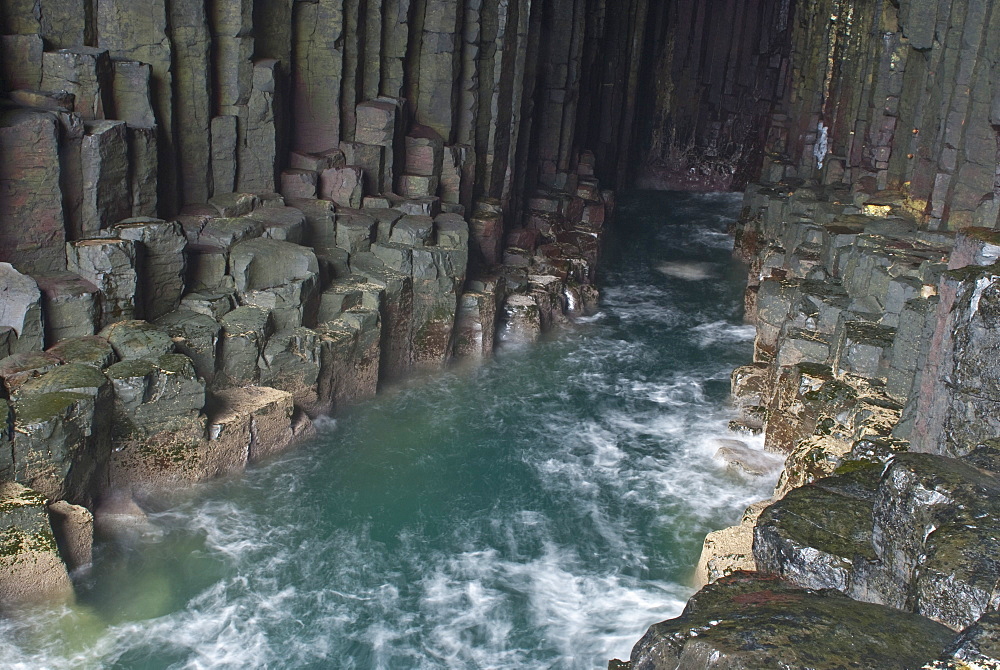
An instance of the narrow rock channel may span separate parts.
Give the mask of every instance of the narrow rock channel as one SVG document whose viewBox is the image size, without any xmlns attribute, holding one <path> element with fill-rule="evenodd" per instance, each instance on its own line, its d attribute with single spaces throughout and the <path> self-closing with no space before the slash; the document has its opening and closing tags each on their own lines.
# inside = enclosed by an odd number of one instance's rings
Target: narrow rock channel
<svg viewBox="0 0 1000 670">
<path fill-rule="evenodd" d="M 650 622 L 678 613 L 691 593 L 690 574 L 706 531 L 732 523 L 744 505 L 768 495 L 775 478 L 740 475 L 713 457 L 734 436 L 727 430 L 729 371 L 752 356 L 752 330 L 742 324 L 742 268 L 732 262 L 727 227 L 739 212 L 740 196 L 639 193 L 624 200 L 602 264 L 602 309 L 532 346 L 502 349 L 494 361 L 412 379 L 365 403 L 321 422 L 314 441 L 243 474 L 170 497 L 128 541 L 98 545 L 94 569 L 74 607 L 2 623 L 0 655 L 19 667 L 332 667 L 351 668 L 526 667 L 602 668 L 613 655 L 625 655 Z"/>
</svg>

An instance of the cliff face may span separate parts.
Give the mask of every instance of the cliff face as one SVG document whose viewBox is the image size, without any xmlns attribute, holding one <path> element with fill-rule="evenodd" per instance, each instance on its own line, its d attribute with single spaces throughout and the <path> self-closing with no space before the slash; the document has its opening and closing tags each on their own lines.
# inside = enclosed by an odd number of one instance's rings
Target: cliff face
<svg viewBox="0 0 1000 670">
<path fill-rule="evenodd" d="M 628 159 L 638 81 L 646 0 L 611 5 L 601 0 L 310 0 L 3 0 L 0 5 L 0 571 L 0 606 L 71 592 L 65 569 L 88 564 L 93 527 L 108 534 L 135 526 L 144 494 L 238 470 L 310 434 L 311 419 L 374 393 L 381 383 L 458 358 L 488 357 L 497 341 L 530 342 L 544 330 L 597 306 L 593 283 L 601 230 L 615 200 L 595 177 L 599 169 L 612 176 Z"/>
<path fill-rule="evenodd" d="M 992 1 L 804 2 L 796 3 L 790 15 L 788 65 L 783 93 L 768 124 L 761 181 L 748 187 L 742 219 L 737 227 L 737 254 L 748 263 L 747 317 L 756 327 L 754 363 L 733 372 L 733 396 L 740 413 L 733 429 L 764 434 L 765 448 L 788 455 L 774 498 L 749 507 L 740 526 L 708 535 L 700 567 L 702 580 L 713 582 L 692 600 L 682 617 L 655 625 L 632 651 L 632 668 L 801 666 L 932 667 L 994 667 L 998 661 L 996 537 L 1000 536 L 998 437 L 995 295 L 998 288 L 997 187 L 998 9 Z M 830 627 L 841 618 L 867 622 L 839 646 Z M 892 630 L 891 641 L 873 642 L 872 633 Z"/>
</svg>

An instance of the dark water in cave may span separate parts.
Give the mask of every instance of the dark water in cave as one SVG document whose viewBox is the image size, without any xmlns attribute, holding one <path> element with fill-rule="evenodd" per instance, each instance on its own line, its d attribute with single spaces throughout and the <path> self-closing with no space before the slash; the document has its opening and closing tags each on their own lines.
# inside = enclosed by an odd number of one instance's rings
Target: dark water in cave
<svg viewBox="0 0 1000 670">
<path fill-rule="evenodd" d="M 603 668 L 612 656 L 625 657 L 649 624 L 678 614 L 691 591 L 688 581 L 706 531 L 736 522 L 744 505 L 766 496 L 774 482 L 744 480 L 713 459 L 719 438 L 726 438 L 728 378 L 731 368 L 750 360 L 752 329 L 741 324 L 742 269 L 732 263 L 726 227 L 739 210 L 739 196 L 639 193 L 622 197 L 616 225 L 607 241 L 602 270 L 603 310 L 531 348 L 503 351 L 489 364 L 422 377 L 321 424 L 321 436 L 312 443 L 244 475 L 178 494 L 167 511 L 151 515 L 152 530 L 127 551 L 102 550 L 77 606 L 0 623 L 0 666 L 18 668 L 497 668 Z"/>
</svg>

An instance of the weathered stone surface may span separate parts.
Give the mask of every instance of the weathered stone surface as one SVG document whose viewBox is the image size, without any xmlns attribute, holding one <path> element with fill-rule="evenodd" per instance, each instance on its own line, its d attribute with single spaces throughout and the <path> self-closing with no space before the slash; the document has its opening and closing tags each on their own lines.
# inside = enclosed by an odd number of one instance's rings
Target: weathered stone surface
<svg viewBox="0 0 1000 670">
<path fill-rule="evenodd" d="M 279 162 L 278 157 L 278 139 L 276 123 L 276 111 L 281 102 L 277 95 L 280 90 L 278 63 L 273 59 L 265 59 L 254 62 L 252 70 L 252 89 L 249 97 L 246 127 L 244 135 L 238 146 L 237 189 L 254 192 L 272 192 L 277 190 Z"/>
<path fill-rule="evenodd" d="M 149 4 L 138 5 L 128 0 L 101 0 L 96 7 L 96 18 L 98 46 L 108 50 L 112 58 L 150 64 L 151 69 L 152 97 L 155 113 L 157 133 L 159 187 L 158 194 L 164 216 L 172 216 L 177 206 L 176 190 L 177 182 L 176 144 L 172 130 L 174 128 L 172 43 L 168 36 L 168 10 L 165 0 L 156 0 Z M 139 214 L 148 216 L 155 213 L 146 211 Z"/>
<path fill-rule="evenodd" d="M 102 327 L 118 321 L 133 318 L 135 311 L 136 297 L 139 285 L 136 269 L 136 249 L 134 241 L 117 239 L 95 239 L 69 243 L 66 247 L 66 253 L 68 269 L 96 286 L 101 293 L 101 311 L 97 326 Z"/>
<path fill-rule="evenodd" d="M 46 53 L 43 56 L 41 89 L 46 90 L 65 90 L 75 96 L 74 111 L 87 120 L 92 120 L 109 118 L 112 107 L 111 88 L 113 74 L 111 62 L 107 50 L 88 47 L 81 45 Z"/>
<path fill-rule="evenodd" d="M 148 322 L 139 320 L 129 320 L 114 323 L 106 327 L 98 335 L 107 340 L 114 350 L 119 359 L 124 360 L 146 359 L 155 361 L 164 355 L 174 353 L 175 349 L 174 341 L 163 328 Z"/>
<path fill-rule="evenodd" d="M 50 348 L 47 353 L 67 363 L 81 363 L 104 369 L 118 359 L 114 350 L 108 341 L 101 337 L 95 336 L 87 336 L 62 340 Z"/>
<path fill-rule="evenodd" d="M 228 449 L 245 455 L 246 462 L 259 462 L 285 451 L 301 436 L 305 426 L 293 424 L 294 407 L 292 394 L 277 389 L 265 387 L 233 388 L 216 392 L 213 396 L 209 430 L 212 441 L 227 445 Z"/>
<path fill-rule="evenodd" d="M 632 651 L 631 659 L 633 670 L 655 670 L 680 667 L 746 668 L 785 667 L 837 668 L 856 667 L 910 668 L 919 666 L 941 653 L 953 635 L 947 628 L 916 615 L 901 613 L 879 605 L 857 603 L 834 591 L 816 591 L 799 588 L 779 579 L 750 573 L 738 573 L 706 587 L 692 598 L 681 617 L 653 625 Z"/>
<path fill-rule="evenodd" d="M 352 166 L 327 168 L 319 176 L 319 197 L 332 201 L 342 207 L 357 209 L 361 207 L 363 192 L 363 168 Z"/>
<path fill-rule="evenodd" d="M 243 241 L 258 238 L 263 234 L 263 227 L 259 221 L 246 216 L 241 216 L 233 218 L 217 218 L 208 220 L 203 228 L 199 237 L 199 243 L 205 245 L 211 245 L 229 250 L 236 244 Z"/>
<path fill-rule="evenodd" d="M 231 311 L 219 320 L 222 328 L 218 352 L 218 383 L 237 386 L 257 383 L 260 377 L 260 364 L 259 360 L 268 339 L 275 329 L 269 311 L 254 306 L 243 306 Z"/>
<path fill-rule="evenodd" d="M 128 142 L 125 123 L 120 121 L 95 121 L 86 123 L 86 130 L 81 149 L 83 176 L 82 233 L 92 236 L 102 229 L 131 216 L 132 204 L 127 191 L 121 186 L 128 182 Z"/>
<path fill-rule="evenodd" d="M 60 557 L 46 511 L 44 495 L 12 482 L 0 483 L 0 507 L 3 511 L 3 520 L 0 524 L 0 601 L 5 609 L 40 603 L 60 603 L 72 600 L 74 591 L 65 566 Z"/>
<path fill-rule="evenodd" d="M 304 152 L 318 152 L 339 147 L 340 139 L 340 97 L 343 50 L 341 42 L 344 24 L 342 0 L 322 0 L 316 3 L 295 3 L 293 7 L 294 37 L 292 48 L 292 61 L 295 65 L 292 78 L 294 148 Z"/>
<path fill-rule="evenodd" d="M 42 303 L 45 315 L 45 339 L 50 345 L 65 339 L 94 335 L 98 316 L 98 294 L 96 286 L 77 275 L 69 272 L 62 272 L 35 276 L 42 293 Z"/>
<path fill-rule="evenodd" d="M 130 127 L 147 128 L 155 127 L 156 121 L 151 98 L 151 83 L 152 70 L 149 64 L 134 61 L 117 60 L 112 62 L 113 75 L 111 92 L 113 101 L 114 118 L 125 121 Z"/>
<path fill-rule="evenodd" d="M 385 181 L 387 148 L 382 146 L 353 142 L 342 141 L 339 146 L 345 158 L 345 165 L 360 167 L 363 174 L 363 193 L 368 194 L 375 194 L 383 191 Z"/>
<path fill-rule="evenodd" d="M 115 395 L 114 412 L 114 431 L 121 437 L 151 435 L 168 430 L 184 429 L 196 424 L 205 402 L 205 382 L 198 377 L 192 361 L 182 354 L 169 353 L 152 360 L 144 359 L 123 360 L 110 366 L 106 372 L 114 388 Z"/>
<path fill-rule="evenodd" d="M 503 304 L 498 335 L 499 341 L 504 344 L 519 346 L 531 343 L 537 340 L 541 333 L 541 316 L 539 306 L 535 298 L 527 295 L 511 295 Z"/>
<path fill-rule="evenodd" d="M 235 308 L 235 291 L 203 291 L 186 294 L 181 300 L 181 309 L 209 316 L 217 320 Z"/>
<path fill-rule="evenodd" d="M 21 89 L 36 90 L 41 89 L 44 44 L 42 38 L 37 34 L 15 35 L 0 35 L 0 60 L 4 65 L 4 71 L 0 80 L 8 91 Z"/>
<path fill-rule="evenodd" d="M 154 320 L 177 308 L 184 290 L 184 278 L 186 270 L 185 249 L 187 243 L 179 223 L 147 218 L 130 218 L 115 224 L 111 230 L 115 238 L 135 241 L 143 251 L 140 275 L 140 295 L 142 299 L 142 313 L 147 320 Z"/>
<path fill-rule="evenodd" d="M 299 210 L 293 207 L 282 206 L 262 208 L 251 213 L 249 217 L 260 222 L 263 227 L 263 237 L 295 244 L 300 244 L 304 237 L 307 223 L 305 215 Z"/>
<path fill-rule="evenodd" d="M 106 473 L 110 449 L 110 408 L 109 397 L 104 390 L 91 387 L 92 381 L 84 380 L 88 387 L 72 391 L 58 391 L 21 394 L 14 403 L 15 426 L 14 447 L 15 480 L 33 488 L 51 500 L 65 498 L 74 503 L 87 503 L 99 488 Z M 65 379 L 68 386 L 76 386 L 80 381 Z M 78 366 L 99 372 L 88 366 Z M 60 372 L 58 368 L 49 374 Z"/>
<path fill-rule="evenodd" d="M 283 171 L 280 177 L 280 191 L 286 198 L 304 198 L 313 199 L 317 198 L 319 178 L 317 172 L 308 170 L 298 169 L 289 169 Z"/>
<path fill-rule="evenodd" d="M 33 277 L 18 272 L 10 263 L 0 263 L 0 327 L 10 327 L 16 337 L 9 345 L 9 354 L 43 350 L 45 337 L 42 305 L 42 293 Z"/>
<path fill-rule="evenodd" d="M 166 331 L 173 341 L 176 351 L 190 358 L 198 375 L 209 384 L 215 379 L 217 352 L 221 331 L 221 327 L 216 318 L 208 315 L 195 313 L 185 309 L 180 309 L 162 316 L 156 320 L 156 326 Z"/>
<path fill-rule="evenodd" d="M 53 533 L 61 557 L 71 572 L 75 572 L 88 569 L 93 561 L 93 533 L 94 519 L 90 511 L 85 507 L 71 504 L 65 501 L 56 501 L 47 506 Z"/>
<path fill-rule="evenodd" d="M 60 127 L 58 119 L 52 114 L 28 110 L 14 110 L 0 114 L 0 219 L 17 224 L 0 226 L 0 261 L 9 262 L 23 272 L 52 272 L 66 269 L 65 253 L 60 249 L 66 239 L 64 209 L 60 185 L 61 173 L 59 150 Z"/>
<path fill-rule="evenodd" d="M 212 194 L 232 192 L 236 187 L 238 132 L 238 117 L 234 115 L 215 116 L 211 122 L 212 169 L 214 190 Z"/>
<path fill-rule="evenodd" d="M 205 3 L 201 0 L 172 0 L 168 4 L 168 13 L 172 52 L 173 110 L 179 120 L 175 132 L 181 202 L 204 202 L 213 192 L 213 175 L 211 137 L 212 114 L 216 106 L 229 104 L 222 95 L 215 101 L 212 95 L 212 63 L 220 64 L 229 53 L 216 43 L 216 52 L 212 53 Z M 226 90 L 223 84 L 219 89 Z"/>
<path fill-rule="evenodd" d="M 255 194 L 248 192 L 226 192 L 228 193 L 217 192 L 207 203 L 218 212 L 218 216 L 222 218 L 236 218 L 248 215 L 260 205 L 259 200 Z"/>
<path fill-rule="evenodd" d="M 235 280 L 237 292 L 241 304 L 255 306 L 270 310 L 278 329 L 294 328 L 303 324 L 314 325 L 319 296 L 319 266 L 315 254 L 308 248 L 286 242 L 268 239 L 258 239 L 243 242 L 234 246 L 230 258 L 230 271 Z"/>
<path fill-rule="evenodd" d="M 300 327 L 291 329 L 279 330 L 270 336 L 260 358 L 260 384 L 289 392 L 294 396 L 295 404 L 312 415 L 317 415 L 329 410 L 329 398 L 320 398 L 318 392 L 320 377 L 322 368 L 324 344 L 323 339 L 316 331 Z"/>
<path fill-rule="evenodd" d="M 158 209 L 158 190 L 159 178 L 157 129 L 153 127 L 137 127 L 129 126 L 127 130 L 130 171 L 129 183 L 131 191 L 132 217 L 156 217 Z"/>
<path fill-rule="evenodd" d="M 57 356 L 49 352 L 33 351 L 25 353 L 16 354 L 0 359 L 0 378 L 3 382 L 7 395 L 14 395 L 19 387 L 27 381 L 62 364 L 62 360 Z"/>
</svg>

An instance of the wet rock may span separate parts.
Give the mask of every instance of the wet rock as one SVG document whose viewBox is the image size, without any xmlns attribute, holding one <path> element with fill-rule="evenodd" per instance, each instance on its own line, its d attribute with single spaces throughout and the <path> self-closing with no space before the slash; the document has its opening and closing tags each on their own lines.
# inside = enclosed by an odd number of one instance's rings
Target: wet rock
<svg viewBox="0 0 1000 670">
<path fill-rule="evenodd" d="M 855 564 L 877 559 L 871 536 L 871 521 L 876 487 L 881 469 L 878 465 L 869 465 L 839 477 L 827 478 L 793 490 L 762 512 L 754 530 L 754 556 L 759 570 L 776 575 L 807 588 L 831 588 L 853 595 L 852 571 Z"/>
<path fill-rule="evenodd" d="M 110 449 L 109 433 L 101 428 L 109 418 L 108 407 L 103 405 L 104 394 L 58 391 L 49 393 L 31 393 L 21 395 L 14 403 L 14 462 L 15 480 L 26 484 L 51 500 L 65 499 L 78 503 L 86 503 L 105 478 Z"/>
<path fill-rule="evenodd" d="M 765 475 L 776 470 L 780 463 L 773 456 L 752 448 L 746 443 L 740 440 L 726 439 L 721 439 L 716 441 L 720 446 L 715 454 L 715 458 L 724 461 L 730 470 L 748 475 L 757 477 Z"/>
<path fill-rule="evenodd" d="M 279 330 L 269 337 L 259 360 L 261 384 L 289 392 L 293 395 L 297 406 L 301 407 L 314 416 L 329 410 L 327 404 L 330 398 L 320 398 L 318 391 L 322 368 L 324 343 L 322 336 L 315 331 L 305 328 L 298 328 Z"/>
<path fill-rule="evenodd" d="M 63 500 L 51 503 L 48 507 L 51 525 L 60 555 L 70 571 L 75 572 L 89 568 L 93 559 L 93 547 L 94 517 L 86 507 L 71 504 Z"/>
<path fill-rule="evenodd" d="M 215 452 L 232 454 L 228 467 L 234 469 L 241 467 L 241 462 L 259 462 L 287 450 L 307 427 L 303 425 L 293 425 L 294 406 L 292 395 L 287 392 L 265 387 L 249 388 L 232 388 L 213 394 L 209 426 L 210 439 Z"/>
<path fill-rule="evenodd" d="M 511 295 L 505 302 L 501 310 L 502 316 L 498 334 L 500 342 L 505 344 L 520 345 L 531 343 L 537 340 L 541 333 L 541 319 L 539 306 L 535 298 L 524 295 Z"/>
<path fill-rule="evenodd" d="M 779 579 L 750 573 L 738 573 L 706 587 L 693 597 L 679 618 L 653 625 L 632 651 L 631 659 L 633 670 L 652 670 L 681 667 L 751 668 L 780 667 L 842 668 L 847 667 L 913 668 L 938 656 L 951 639 L 951 632 L 945 627 L 913 614 L 902 613 L 883 606 L 855 602 L 835 591 L 817 591 L 799 588 Z"/>
<path fill-rule="evenodd" d="M 20 353 L 44 349 L 44 337 L 42 303 L 42 294 L 36 281 L 30 276 L 20 273 L 10 263 L 0 263 L 0 327 L 10 327 L 16 337 L 11 343 L 9 353 Z"/>
<path fill-rule="evenodd" d="M 753 553 L 754 526 L 762 511 L 771 504 L 771 499 L 751 504 L 744 512 L 740 524 L 709 533 L 704 540 L 701 555 L 695 569 L 694 583 L 699 588 L 740 571 L 754 572 L 758 569 Z"/>
<path fill-rule="evenodd" d="M 73 589 L 65 565 L 59 555 L 46 510 L 44 496 L 21 485 L 11 482 L 0 483 L 0 509 L 3 513 L 0 523 L 0 602 L 4 609 L 39 603 L 60 603 L 73 600 Z"/>
</svg>

